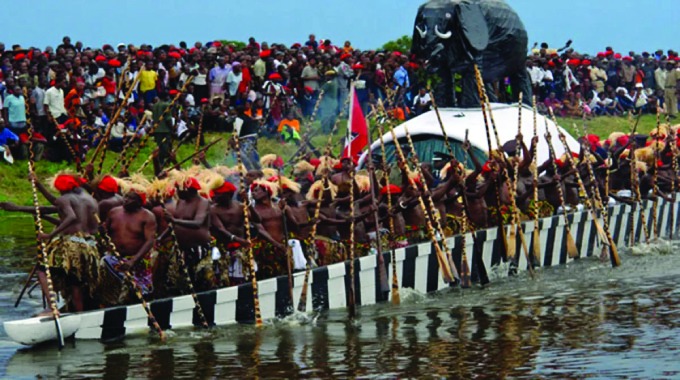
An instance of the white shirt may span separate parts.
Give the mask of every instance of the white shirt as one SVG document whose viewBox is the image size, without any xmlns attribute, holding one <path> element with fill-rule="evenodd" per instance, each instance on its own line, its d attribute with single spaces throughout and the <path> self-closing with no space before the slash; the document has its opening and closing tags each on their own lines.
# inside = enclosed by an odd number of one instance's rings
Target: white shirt
<svg viewBox="0 0 680 380">
<path fill-rule="evenodd" d="M 240 74 L 235 74 L 235 72 L 231 70 L 227 76 L 226 82 L 228 86 L 229 95 L 231 96 L 235 96 L 237 94 L 239 85 L 241 83 L 243 75 L 243 72 L 238 73 Z"/>
<path fill-rule="evenodd" d="M 421 96 L 420 94 L 415 97 L 413 105 L 415 106 L 419 104 L 424 105 L 432 100 L 428 92 L 427 94 Z"/>
<path fill-rule="evenodd" d="M 44 104 L 48 106 L 50 112 L 54 118 L 58 118 L 62 115 L 66 115 L 67 113 L 64 106 L 64 94 L 63 90 L 53 86 L 46 91 L 45 96 Z"/>
<path fill-rule="evenodd" d="M 531 79 L 531 81 L 532 85 L 537 85 L 541 83 L 544 75 L 543 70 L 535 66 L 526 69 Z"/>
</svg>

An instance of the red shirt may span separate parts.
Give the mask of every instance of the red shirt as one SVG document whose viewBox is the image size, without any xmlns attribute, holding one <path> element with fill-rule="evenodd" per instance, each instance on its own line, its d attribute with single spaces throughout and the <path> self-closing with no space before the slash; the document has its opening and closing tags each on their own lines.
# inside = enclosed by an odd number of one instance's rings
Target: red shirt
<svg viewBox="0 0 680 380">
<path fill-rule="evenodd" d="M 107 94 L 115 94 L 116 83 L 115 80 L 111 80 L 107 77 L 102 78 L 102 85 L 105 89 Z"/>
<path fill-rule="evenodd" d="M 249 70 L 250 69 L 248 69 L 244 67 L 242 70 L 242 79 L 239 85 L 238 89 L 238 93 L 245 93 L 247 88 L 248 86 L 249 88 L 251 80 L 251 76 Z"/>
</svg>

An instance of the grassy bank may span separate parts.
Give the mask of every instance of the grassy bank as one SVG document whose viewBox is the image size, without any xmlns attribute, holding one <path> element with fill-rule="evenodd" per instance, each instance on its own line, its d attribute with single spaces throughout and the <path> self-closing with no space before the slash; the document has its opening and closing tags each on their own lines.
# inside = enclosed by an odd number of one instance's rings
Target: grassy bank
<svg viewBox="0 0 680 380">
<path fill-rule="evenodd" d="M 0 202 L 9 201 L 23 205 L 32 205 L 31 188 L 27 176 L 27 166 L 26 161 L 16 161 L 12 166 L 4 162 L 0 162 Z M 589 133 L 598 135 L 604 140 L 614 131 L 628 132 L 632 124 L 627 118 L 613 117 L 601 117 L 588 121 Z M 227 140 L 231 134 L 225 133 L 206 133 L 206 143 L 221 137 L 223 140 L 210 149 L 206 156 L 210 163 L 232 166 L 236 164 L 231 154 L 224 155 L 227 150 Z M 288 159 L 299 149 L 299 145 L 291 144 L 282 145 L 277 139 L 261 138 L 258 144 L 260 155 L 275 153 L 281 155 L 284 159 Z M 54 163 L 47 161 L 41 161 L 36 164 L 36 172 L 40 179 L 47 179 L 61 170 L 74 169 L 75 165 L 69 165 L 65 163 Z M 130 167 L 130 173 L 135 173 L 148 158 L 155 147 L 151 139 L 146 147 L 142 149 L 136 160 Z M 319 123 L 313 123 L 311 143 L 318 149 L 323 150 L 329 136 L 320 133 Z M 650 115 L 642 117 L 637 132 L 646 134 L 657 125 L 655 116 Z M 575 136 L 574 125 L 578 125 L 582 133 L 581 120 L 577 119 L 562 118 L 557 121 L 570 133 Z M 179 148 L 177 155 L 178 161 L 194 153 L 195 146 L 193 141 L 189 141 Z M 108 152 L 103 167 L 103 172 L 108 172 L 118 157 L 118 153 Z M 340 124 L 337 136 L 344 136 L 346 129 L 346 121 L 342 120 Z M 333 152 L 337 155 L 340 151 L 340 140 L 335 137 Z M 143 173 L 147 175 L 152 175 L 152 165 L 148 165 Z M 46 202 L 41 196 L 41 202 Z M 191 164 L 185 164 L 185 168 Z"/>
</svg>

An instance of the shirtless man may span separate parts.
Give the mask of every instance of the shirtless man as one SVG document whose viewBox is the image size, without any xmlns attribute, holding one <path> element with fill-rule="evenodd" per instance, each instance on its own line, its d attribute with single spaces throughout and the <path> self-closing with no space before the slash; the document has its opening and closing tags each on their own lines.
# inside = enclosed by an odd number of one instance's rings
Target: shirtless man
<svg viewBox="0 0 680 380">
<path fill-rule="evenodd" d="M 348 196 L 350 191 L 352 187 L 349 171 L 353 169 L 353 164 L 352 160 L 348 157 L 343 157 L 337 167 L 340 171 L 331 177 L 331 182 L 338 188 L 337 193 L 337 198 L 342 198 Z"/>
<path fill-rule="evenodd" d="M 94 189 L 93 197 L 98 201 L 99 214 L 100 220 L 105 221 L 110 210 L 116 207 L 122 206 L 124 202 L 122 197 L 118 194 L 118 184 L 111 176 L 106 176 L 93 183 Z"/>
<path fill-rule="evenodd" d="M 184 257 L 190 277 L 198 291 L 205 286 L 204 279 L 198 278 L 197 274 L 199 265 L 204 258 L 211 258 L 211 245 L 209 201 L 198 194 L 201 187 L 196 178 L 189 178 L 182 182 L 174 184 L 179 198 L 173 215 L 168 211 L 164 212 L 165 220 L 173 225 L 179 248 Z M 165 231 L 161 237 L 165 237 Z"/>
<path fill-rule="evenodd" d="M 126 193 L 123 199 L 123 205 L 114 208 L 109 212 L 105 223 L 106 229 L 121 258 L 110 255 L 104 258 L 105 267 L 113 273 L 130 271 L 136 282 L 142 289 L 142 294 L 147 295 L 152 292 L 152 283 L 150 262 L 147 256 L 154 244 L 157 226 L 156 219 L 152 212 L 144 208 L 147 197 L 143 189 L 135 189 Z M 111 305 L 118 303 L 120 295 L 112 291 L 116 287 L 101 288 L 102 298 L 105 303 Z"/>
<path fill-rule="evenodd" d="M 41 214 L 59 214 L 60 224 L 49 234 L 39 234 L 38 239 L 47 241 L 48 249 L 47 255 L 52 259 L 50 263 L 50 271 L 56 286 L 54 291 L 61 291 L 65 298 L 70 301 L 74 311 L 84 311 L 84 295 L 83 290 L 89 286 L 90 295 L 98 281 L 99 261 L 99 255 L 93 235 L 97 232 L 98 226 L 95 215 L 98 211 L 97 203 L 91 196 L 79 188 L 79 181 L 73 176 L 64 174 L 56 177 L 52 186 L 61 194 L 55 201 L 55 206 L 40 207 Z M 44 266 L 39 266 L 37 273 L 44 296 L 49 299 L 45 270 Z M 31 207 L 21 207 L 10 204 L 3 204 L 2 208 L 8 211 L 14 211 L 34 213 L 35 209 Z"/>
<path fill-rule="evenodd" d="M 211 224 L 210 230 L 212 235 L 216 239 L 218 247 L 221 253 L 219 278 L 222 286 L 229 285 L 238 285 L 245 282 L 249 274 L 249 261 L 246 255 L 249 244 L 245 237 L 244 205 L 233 199 L 236 187 L 229 182 L 225 181 L 222 186 L 214 190 L 213 200 L 214 204 L 210 206 Z M 255 223 L 260 222 L 251 217 L 250 222 Z M 251 212 L 251 216 L 257 215 Z"/>
<path fill-rule="evenodd" d="M 285 201 L 280 201 L 278 207 L 274 207 L 272 203 L 272 198 L 275 194 L 276 190 L 274 184 L 264 181 L 255 181 L 251 184 L 250 188 L 255 204 L 254 209 L 260 217 L 261 225 L 258 226 L 260 235 L 254 243 L 253 253 L 259 268 L 257 274 L 258 279 L 266 279 L 286 274 L 288 266 L 287 261 L 286 247 L 283 243 L 284 239 L 283 210 L 285 210 L 287 223 L 292 224 L 297 224 L 295 217 L 286 206 Z"/>
</svg>

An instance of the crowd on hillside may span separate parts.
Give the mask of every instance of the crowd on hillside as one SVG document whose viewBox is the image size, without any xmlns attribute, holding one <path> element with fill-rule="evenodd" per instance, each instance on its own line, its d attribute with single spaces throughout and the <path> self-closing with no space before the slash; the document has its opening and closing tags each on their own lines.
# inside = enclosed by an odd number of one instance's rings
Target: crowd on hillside
<svg viewBox="0 0 680 380">
<path fill-rule="evenodd" d="M 195 136 L 199 131 L 238 131 L 243 140 L 244 150 L 256 156 L 258 136 L 278 137 L 284 143 L 299 143 L 304 132 L 302 120 L 313 115 L 320 121 L 324 132 L 329 132 L 346 101 L 352 81 L 360 105 L 366 116 L 382 100 L 388 100 L 386 109 L 402 121 L 431 109 L 432 101 L 422 84 L 421 62 L 399 52 L 355 50 L 349 41 L 337 46 L 329 40 L 319 41 L 311 34 L 306 42 L 290 45 L 259 43 L 253 37 L 244 46 L 216 41 L 202 43 L 153 46 L 125 44 L 88 47 L 67 37 L 55 48 L 24 48 L 17 44 L 8 49 L 0 42 L 0 147 L 8 160 L 27 157 L 28 121 L 35 127 L 36 159 L 47 158 L 55 161 L 81 159 L 87 150 L 99 142 L 107 125 L 112 124 L 107 148 L 119 153 L 130 140 L 147 133 L 153 126 L 153 138 L 160 145 L 162 161 L 169 155 L 171 134 L 181 138 Z M 631 52 L 625 57 L 609 48 L 595 56 L 584 55 L 566 47 L 558 51 L 543 44 L 540 49 L 534 49 L 527 62 L 527 70 L 542 113 L 550 106 L 563 116 L 598 115 L 620 115 L 632 109 L 655 113 L 657 100 L 673 118 L 677 113 L 677 53 L 657 51 L 653 54 Z M 386 96 L 395 88 L 400 89 L 393 98 Z M 161 119 L 167 108 L 172 112 Z"/>
<path fill-rule="evenodd" d="M 551 49 L 544 43 L 538 48 L 533 48 L 527 62 L 527 71 L 530 77 L 534 94 L 538 97 L 539 107 L 545 113 L 550 106 L 564 116 L 580 117 L 584 113 L 589 116 L 610 116 L 626 114 L 630 111 L 635 112 L 656 113 L 657 103 L 672 118 L 676 118 L 678 112 L 677 91 L 680 75 L 677 64 L 680 60 L 677 52 L 669 49 L 665 55 L 661 49 L 651 54 L 647 52 L 637 53 L 631 50 L 626 57 L 609 47 L 595 55 L 582 54 L 567 46 L 561 49 Z"/>
<path fill-rule="evenodd" d="M 2 113 L 0 144 L 20 158 L 26 158 L 27 125 L 30 120 L 35 127 L 38 160 L 44 155 L 51 160 L 74 159 L 73 154 L 81 158 L 88 148 L 96 145 L 110 120 L 115 119 L 108 143 L 109 149 L 120 152 L 132 136 L 145 134 L 172 103 L 170 118 L 166 116 L 153 131 L 153 138 L 161 145 L 162 155 L 168 153 L 168 135 L 195 136 L 199 127 L 204 131 L 238 131 L 246 150 L 253 150 L 257 136 L 275 137 L 286 143 L 301 141 L 301 120 L 314 114 L 326 132 L 330 131 L 348 96 L 350 79 L 357 80 L 354 87 L 361 107 L 367 115 L 379 99 L 385 99 L 389 90 L 398 86 L 404 89 L 394 103 L 402 104 L 397 113 L 404 119 L 412 112 L 422 112 L 431 106 L 426 99 L 418 94 L 417 66 L 399 52 L 359 52 L 348 41 L 338 47 L 329 40 L 319 41 L 311 34 L 306 42 L 290 45 L 259 43 L 252 37 L 245 46 L 219 42 L 154 46 L 125 44 L 85 47 L 66 36 L 58 47 L 24 49 L 17 44 L 8 49 L 0 42 L 0 106 Z M 132 93 L 116 118 L 116 112 L 125 99 L 129 89 Z"/>
</svg>

